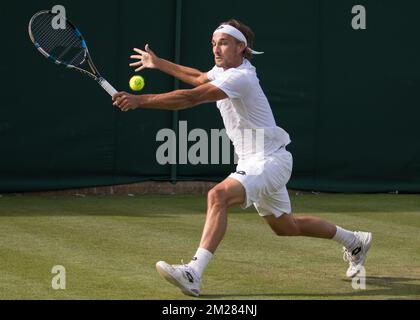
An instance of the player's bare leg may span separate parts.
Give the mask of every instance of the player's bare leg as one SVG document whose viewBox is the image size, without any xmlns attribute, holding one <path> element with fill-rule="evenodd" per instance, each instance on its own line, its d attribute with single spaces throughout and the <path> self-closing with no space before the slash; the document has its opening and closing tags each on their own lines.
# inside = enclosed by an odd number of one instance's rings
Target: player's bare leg
<svg viewBox="0 0 420 320">
<path fill-rule="evenodd" d="M 208 203 L 207 214 L 203 232 L 199 247 L 191 262 L 186 265 L 171 265 L 163 261 L 159 261 L 156 265 L 157 270 L 166 280 L 180 288 L 183 293 L 187 295 L 198 296 L 201 289 L 201 278 L 205 268 L 210 261 L 215 251 L 223 238 L 227 228 L 227 209 L 233 205 L 243 203 L 245 199 L 245 191 L 242 185 L 236 179 L 228 178 L 208 192 Z"/>
<path fill-rule="evenodd" d="M 231 178 L 228 178 L 209 191 L 207 198 L 207 214 L 205 224 L 200 243 L 200 248 L 204 248 L 213 253 L 215 252 L 223 237 L 226 231 L 227 225 L 227 209 L 232 206 L 238 204 L 242 204 L 245 200 L 245 190 L 241 184 L 236 180 Z"/>
<path fill-rule="evenodd" d="M 296 217 L 290 214 L 284 214 L 279 217 L 275 217 L 274 215 L 264 216 L 265 219 L 275 233 L 280 236 L 304 236 L 331 239 L 333 238 L 337 231 L 336 226 L 324 220 L 317 217 L 311 216 L 302 216 Z"/>
<path fill-rule="evenodd" d="M 284 214 L 279 217 L 272 215 L 264 217 L 271 228 L 278 236 L 304 236 L 331 239 L 343 245 L 344 260 L 349 262 L 349 266 L 346 273 L 347 277 L 351 278 L 357 275 L 360 271 L 366 259 L 367 252 L 370 248 L 372 240 L 372 234 L 368 232 L 363 232 L 359 231 L 353 232 L 334 225 L 320 218 L 312 216 L 301 216 L 297 217 L 288 214 Z"/>
</svg>

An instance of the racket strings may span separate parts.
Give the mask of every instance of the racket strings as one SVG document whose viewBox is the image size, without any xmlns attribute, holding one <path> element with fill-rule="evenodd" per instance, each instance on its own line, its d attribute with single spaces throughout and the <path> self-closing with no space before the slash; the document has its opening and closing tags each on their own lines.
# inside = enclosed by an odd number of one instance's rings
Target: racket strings
<svg viewBox="0 0 420 320">
<path fill-rule="evenodd" d="M 31 25 L 31 31 L 34 39 L 42 49 L 52 56 L 52 58 L 58 60 L 67 64 L 78 65 L 82 64 L 85 60 L 86 56 L 86 51 L 82 43 L 82 39 L 76 32 L 74 28 L 66 21 L 65 29 L 53 28 L 53 20 L 55 16 L 51 13 L 44 13 L 34 18 Z"/>
<path fill-rule="evenodd" d="M 44 14 L 37 17 L 37 20 L 34 20 L 31 26 L 34 37 L 37 41 L 43 48 L 45 50 L 50 51 L 54 47 L 53 43 L 61 40 L 64 42 L 67 40 L 60 37 L 53 36 L 61 30 L 61 29 L 54 30 L 52 26 L 52 20 L 50 15 Z"/>
<path fill-rule="evenodd" d="M 75 62 L 80 60 L 84 61 L 85 59 L 85 53 L 84 51 L 80 51 L 69 63 L 69 64 L 73 65 L 77 64 Z"/>
<path fill-rule="evenodd" d="M 42 44 L 44 49 L 51 50 L 59 44 L 64 45 L 69 45 L 69 40 L 73 39 L 74 41 L 79 40 L 75 34 L 72 28 L 67 24 L 65 29 L 54 29 L 52 25 L 52 18 L 55 17 L 51 14 L 44 14 L 40 16 L 39 15 L 38 20 L 34 20 L 32 27 L 33 33 L 35 37 L 40 45 Z"/>
<path fill-rule="evenodd" d="M 50 29 L 46 29 L 42 35 L 46 40 L 44 45 L 46 50 L 51 50 L 53 49 L 60 43 L 67 45 L 68 45 L 70 41 L 77 41 L 77 39 L 73 39 L 71 34 L 67 33 L 63 35 L 55 36 L 55 33 L 60 33 L 60 30 L 55 31 L 57 30 L 51 31 Z"/>
</svg>

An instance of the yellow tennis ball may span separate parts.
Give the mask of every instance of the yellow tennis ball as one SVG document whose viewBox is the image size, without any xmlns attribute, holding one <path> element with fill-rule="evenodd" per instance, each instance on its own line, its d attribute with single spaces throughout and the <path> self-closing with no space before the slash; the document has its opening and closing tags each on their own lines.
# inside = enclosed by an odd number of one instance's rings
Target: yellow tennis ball
<svg viewBox="0 0 420 320">
<path fill-rule="evenodd" d="M 130 88 L 134 91 L 139 91 L 143 89 L 145 84 L 144 78 L 142 76 L 136 75 L 132 77 L 129 82 Z"/>
</svg>

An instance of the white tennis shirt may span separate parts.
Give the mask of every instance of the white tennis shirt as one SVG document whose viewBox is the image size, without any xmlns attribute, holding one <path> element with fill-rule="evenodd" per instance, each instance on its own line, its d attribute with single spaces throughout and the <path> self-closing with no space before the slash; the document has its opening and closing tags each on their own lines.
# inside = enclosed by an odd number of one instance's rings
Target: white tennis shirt
<svg viewBox="0 0 420 320">
<path fill-rule="evenodd" d="M 243 62 L 239 67 L 225 70 L 223 68 L 215 66 L 207 74 L 210 83 L 222 90 L 229 97 L 225 99 L 217 101 L 217 106 L 220 111 L 226 130 L 228 136 L 234 145 L 235 151 L 239 159 L 246 159 L 256 155 L 261 156 L 267 156 L 277 151 L 280 147 L 288 145 L 291 141 L 288 133 L 283 129 L 277 126 L 269 103 L 261 87 L 257 76 L 255 67 L 245 58 Z"/>
</svg>

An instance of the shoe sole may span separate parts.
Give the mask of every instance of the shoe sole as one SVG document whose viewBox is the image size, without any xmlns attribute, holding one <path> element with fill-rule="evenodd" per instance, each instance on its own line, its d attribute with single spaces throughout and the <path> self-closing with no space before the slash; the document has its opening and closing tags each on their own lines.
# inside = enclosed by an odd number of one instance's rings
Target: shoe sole
<svg viewBox="0 0 420 320">
<path fill-rule="evenodd" d="M 364 249 L 364 253 L 365 257 L 363 261 L 359 264 L 362 266 L 363 266 L 365 262 L 367 257 L 367 253 L 369 250 L 371 246 L 373 238 L 372 233 L 368 233 L 367 241 Z M 349 277 L 349 278 L 353 278 L 357 276 L 360 272 L 360 268 L 355 274 Z"/>
<path fill-rule="evenodd" d="M 181 290 L 183 294 L 190 296 L 198 297 L 200 295 L 191 291 L 186 288 L 179 282 L 170 274 L 164 269 L 159 265 L 157 263 L 156 268 L 158 273 L 166 280 L 177 287 Z"/>
</svg>

